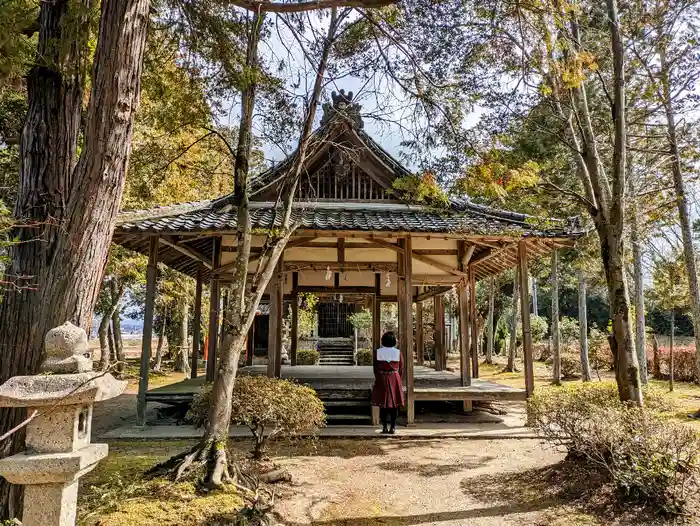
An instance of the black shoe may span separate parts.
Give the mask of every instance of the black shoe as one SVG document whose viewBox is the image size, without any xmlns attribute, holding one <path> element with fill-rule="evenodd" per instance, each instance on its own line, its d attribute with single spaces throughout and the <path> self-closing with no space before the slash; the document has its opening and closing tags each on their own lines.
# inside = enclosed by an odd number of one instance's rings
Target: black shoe
<svg viewBox="0 0 700 526">
<path fill-rule="evenodd" d="M 380 433 L 381 434 L 389 434 L 390 432 L 385 426 Z"/>
<path fill-rule="evenodd" d="M 396 432 L 395 428 L 391 428 L 388 433 L 393 435 L 397 433 Z"/>
</svg>

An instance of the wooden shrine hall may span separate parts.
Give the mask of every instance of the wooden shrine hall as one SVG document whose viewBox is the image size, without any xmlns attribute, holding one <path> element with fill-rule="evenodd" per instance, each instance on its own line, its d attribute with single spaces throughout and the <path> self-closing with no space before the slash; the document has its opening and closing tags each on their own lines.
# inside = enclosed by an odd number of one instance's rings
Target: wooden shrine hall
<svg viewBox="0 0 700 526">
<path fill-rule="evenodd" d="M 394 181 L 412 174 L 364 132 L 358 104 L 342 92 L 325 106 L 320 127 L 314 132 L 293 212 L 298 227 L 284 251 L 276 277 L 270 282 L 264 298 L 269 304 L 269 332 L 267 336 L 268 367 L 245 367 L 240 371 L 296 378 L 318 389 L 354 380 L 365 389 L 371 384 L 371 367 L 325 368 L 321 366 L 296 366 L 298 303 L 299 293 L 365 297 L 371 306 L 373 321 L 372 346 L 379 347 L 381 302 L 398 303 L 398 345 L 404 354 L 408 424 L 414 421 L 414 402 L 425 400 L 456 400 L 470 404 L 472 400 L 525 399 L 534 389 L 529 308 L 521 309 L 526 382 L 522 390 L 478 380 L 476 283 L 513 267 L 519 268 L 521 303 L 529 306 L 528 259 L 544 255 L 557 247 L 571 246 L 581 233 L 575 221 L 537 218 L 475 204 L 467 199 L 451 199 L 446 209 L 400 201 L 393 190 Z M 219 199 L 123 213 L 118 217 L 113 242 L 149 256 L 138 418 L 143 425 L 147 400 L 163 400 L 147 390 L 157 266 L 160 262 L 197 280 L 194 314 L 192 368 L 193 380 L 185 380 L 191 388 L 170 393 L 191 396 L 202 380 L 196 377 L 203 350 L 199 348 L 203 285 L 210 286 L 208 356 L 206 380 L 214 379 L 221 311 L 221 290 L 231 281 L 235 255 L 236 211 L 227 195 Z M 423 366 L 423 326 L 413 318 L 413 303 L 419 315 L 424 301 L 433 301 L 436 307 L 436 353 L 440 354 L 444 312 L 441 297 L 454 288 L 458 291 L 460 375 L 443 371 L 445 357 L 437 356 L 436 371 Z M 275 226 L 278 188 L 295 159 L 295 155 L 251 180 L 251 213 L 254 228 L 264 230 Z M 283 314 L 285 297 L 291 306 L 290 366 L 281 367 Z M 264 237 L 254 236 L 249 272 L 255 272 Z"/>
</svg>

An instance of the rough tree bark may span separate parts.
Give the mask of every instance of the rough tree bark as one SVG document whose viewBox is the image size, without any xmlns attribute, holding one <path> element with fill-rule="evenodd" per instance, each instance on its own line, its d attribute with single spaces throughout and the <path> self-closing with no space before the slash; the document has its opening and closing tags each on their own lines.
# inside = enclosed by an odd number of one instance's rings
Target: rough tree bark
<svg viewBox="0 0 700 526">
<path fill-rule="evenodd" d="M 116 370 L 121 374 L 123 371 L 126 358 L 124 352 L 123 341 L 121 329 L 120 310 L 119 304 L 124 292 L 124 287 L 119 287 L 114 279 L 110 281 L 110 289 L 112 300 L 116 306 L 112 314 L 112 329 L 114 337 L 115 357 L 117 364 Z"/>
<path fill-rule="evenodd" d="M 13 375 L 37 373 L 43 348 L 43 339 L 48 330 L 69 320 L 89 331 L 94 307 L 108 251 L 112 222 L 121 200 L 131 144 L 133 114 L 138 104 L 142 61 L 148 22 L 149 0 L 103 0 L 97 44 L 94 57 L 90 99 L 84 115 L 84 137 L 79 160 L 77 156 L 86 68 L 89 55 L 87 21 L 93 4 L 89 0 L 40 2 L 37 59 L 27 78 L 28 112 L 20 143 L 21 161 L 19 190 L 14 213 L 18 226 L 15 234 L 22 242 L 10 247 L 10 264 L 6 274 L 18 285 L 5 292 L 0 312 L 0 358 L 5 365 L 0 372 L 0 384 Z M 19 515 L 19 492 L 0 480 L 0 519 Z M 0 414 L 0 434 L 16 425 L 24 412 L 4 409 Z M 18 451 L 23 441 L 23 434 L 17 433 L 0 446 L 2 456 Z"/>
<path fill-rule="evenodd" d="M 518 272 L 516 269 L 513 285 L 512 312 L 509 327 L 510 334 L 508 350 L 507 364 L 504 371 L 509 372 L 515 372 L 517 371 L 515 363 L 517 343 L 517 322 L 519 311 L 519 285 Z"/>
<path fill-rule="evenodd" d="M 551 288 L 552 318 L 551 322 L 553 346 L 552 352 L 553 366 L 553 383 L 557 385 L 561 384 L 561 346 L 560 337 L 559 314 L 559 290 L 558 267 L 558 249 L 552 250 L 551 265 Z"/>
<path fill-rule="evenodd" d="M 640 238 L 638 209 L 633 176 L 630 181 L 630 192 L 634 201 L 631 208 L 630 219 L 630 226 L 633 261 L 634 285 L 635 325 L 635 347 L 639 364 L 640 375 L 640 379 L 643 385 L 647 383 L 647 368 L 645 346 L 645 322 L 644 281 L 642 262 L 642 246 Z"/>
<path fill-rule="evenodd" d="M 181 304 L 182 312 L 182 320 L 179 327 L 180 329 L 180 343 L 175 358 L 175 371 L 189 374 L 190 370 L 189 359 L 188 323 L 189 313 L 189 303 L 185 300 Z"/>
<path fill-rule="evenodd" d="M 663 104 L 666 118 L 667 138 L 671 159 L 671 168 L 682 236 L 684 260 L 688 275 L 695 344 L 695 372 L 696 382 L 700 381 L 700 291 L 698 283 L 698 272 L 693 244 L 692 225 L 686 188 L 683 173 L 681 156 L 678 144 L 674 105 L 669 78 L 671 73 L 666 54 L 665 44 L 662 44 L 659 49 L 660 77 Z"/>
<path fill-rule="evenodd" d="M 161 372 L 162 366 L 162 362 L 165 344 L 166 337 L 165 333 L 167 324 L 167 318 L 163 317 L 161 328 L 159 332 L 157 346 L 155 355 L 152 367 L 152 371 L 157 372 Z"/>
<path fill-rule="evenodd" d="M 98 330 L 98 336 L 100 344 L 100 353 L 99 368 L 103 371 L 109 367 L 112 358 L 111 356 L 108 335 L 108 328 L 112 317 L 108 314 L 103 314 Z"/>
<path fill-rule="evenodd" d="M 582 368 L 582 379 L 585 383 L 591 380 L 591 372 L 589 358 L 588 337 L 587 314 L 587 302 L 586 283 L 583 269 L 579 269 L 578 276 L 579 289 L 578 293 L 579 319 L 579 334 L 580 356 Z"/>
<path fill-rule="evenodd" d="M 264 245 L 255 276 L 248 278 L 248 271 L 252 233 L 248 190 L 249 162 L 252 138 L 252 127 L 256 88 L 254 80 L 249 80 L 241 92 L 241 115 L 237 146 L 234 162 L 234 189 L 232 203 L 237 209 L 237 248 L 232 284 L 229 291 L 228 328 L 221 350 L 216 376 L 212 388 L 211 403 L 203 440 L 190 451 L 175 457 L 153 469 L 153 473 L 173 471 L 176 479 L 204 465 L 206 469 L 202 482 L 208 488 L 219 488 L 231 479 L 226 445 L 231 416 L 231 403 L 239 359 L 244 348 L 248 331 L 253 321 L 258 304 L 272 277 L 277 272 L 278 262 L 285 247 L 296 226 L 291 220 L 292 206 L 297 187 L 308 151 L 312 129 L 321 95 L 328 60 L 340 20 L 337 9 L 332 8 L 328 32 L 321 48 L 320 58 L 316 66 L 316 80 L 307 106 L 294 163 L 281 184 L 279 195 L 281 222 L 279 227 L 269 233 Z M 258 47 L 265 13 L 259 9 L 250 24 L 245 66 L 253 71 L 259 64 Z"/>
<path fill-rule="evenodd" d="M 495 277 L 492 277 L 490 281 L 488 310 L 487 319 L 487 343 L 486 356 L 485 360 L 487 364 L 493 364 L 494 336 L 494 321 L 495 299 L 496 284 Z"/>
</svg>

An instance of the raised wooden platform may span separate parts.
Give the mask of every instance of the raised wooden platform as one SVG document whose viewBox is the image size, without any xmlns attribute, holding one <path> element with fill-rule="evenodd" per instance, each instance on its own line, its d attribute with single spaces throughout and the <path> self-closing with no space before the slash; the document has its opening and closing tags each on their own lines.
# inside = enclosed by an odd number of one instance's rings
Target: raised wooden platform
<svg viewBox="0 0 700 526">
<path fill-rule="evenodd" d="M 459 375 L 448 371 L 436 371 L 427 367 L 414 365 L 414 393 L 416 401 L 506 400 L 518 401 L 527 399 L 525 389 L 519 389 L 489 381 L 474 378 L 470 386 L 461 386 Z M 374 380 L 372 366 L 299 366 L 282 366 L 281 373 L 283 378 L 292 379 L 312 387 L 317 390 L 326 392 L 334 390 L 343 391 L 353 390 L 362 391 L 370 391 Z M 147 391 L 146 397 L 149 402 L 177 403 L 190 401 L 204 382 L 203 376 Z M 266 366 L 260 365 L 241 368 L 238 374 L 266 374 Z"/>
</svg>

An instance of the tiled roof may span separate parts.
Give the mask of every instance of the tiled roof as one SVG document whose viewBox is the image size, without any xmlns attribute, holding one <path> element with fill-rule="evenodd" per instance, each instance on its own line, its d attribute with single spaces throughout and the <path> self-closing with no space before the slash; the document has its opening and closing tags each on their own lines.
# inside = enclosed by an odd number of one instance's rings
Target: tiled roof
<svg viewBox="0 0 700 526">
<path fill-rule="evenodd" d="M 404 232 L 449 233 L 472 235 L 523 235 L 543 237 L 567 236 L 573 233 L 572 228 L 562 221 L 549 220 L 538 225 L 537 221 L 521 214 L 503 213 L 491 209 L 462 202 L 453 204 L 453 210 L 439 212 L 429 208 L 398 203 L 357 203 L 316 202 L 296 204 L 292 217 L 298 228 L 312 230 L 342 230 Z M 150 215 L 147 211 L 121 214 L 117 227 L 117 232 L 190 233 L 213 231 L 231 231 L 236 229 L 237 215 L 233 206 L 215 207 L 209 202 L 191 203 L 181 212 L 179 207 L 154 209 Z M 280 212 L 275 210 L 275 203 L 251 203 L 251 216 L 254 228 L 270 228 L 281 225 Z"/>
</svg>

